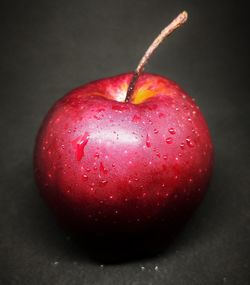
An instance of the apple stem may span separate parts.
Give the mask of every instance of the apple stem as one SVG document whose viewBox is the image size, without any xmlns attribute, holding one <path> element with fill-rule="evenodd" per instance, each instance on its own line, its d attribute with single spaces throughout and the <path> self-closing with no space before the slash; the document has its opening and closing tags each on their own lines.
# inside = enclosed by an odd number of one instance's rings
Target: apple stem
<svg viewBox="0 0 250 285">
<path fill-rule="evenodd" d="M 141 59 L 135 71 L 134 72 L 128 88 L 125 100 L 125 102 L 129 102 L 132 97 L 135 87 L 136 84 L 139 77 L 144 70 L 146 64 L 151 57 L 153 53 L 157 48 L 163 41 L 166 38 L 175 30 L 187 21 L 188 15 L 186 11 L 184 11 L 178 15 L 169 25 L 164 28 L 161 32 L 155 39 L 146 51 L 142 58 Z"/>
</svg>

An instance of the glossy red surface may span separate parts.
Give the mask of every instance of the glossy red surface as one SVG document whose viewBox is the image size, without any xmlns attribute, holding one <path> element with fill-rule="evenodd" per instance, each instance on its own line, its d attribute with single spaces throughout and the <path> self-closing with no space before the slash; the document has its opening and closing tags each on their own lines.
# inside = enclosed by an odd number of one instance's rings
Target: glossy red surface
<svg viewBox="0 0 250 285">
<path fill-rule="evenodd" d="M 61 221 L 84 231 L 104 232 L 117 231 L 131 232 L 149 228 L 156 225 L 169 227 L 180 220 L 184 220 L 199 204 L 207 188 L 212 169 L 213 149 L 207 125 L 199 109 L 191 98 L 175 83 L 160 76 L 145 73 L 140 77 L 131 103 L 123 103 L 131 74 L 124 74 L 90 83 L 72 91 L 56 103 L 45 118 L 38 135 L 34 154 L 35 175 L 41 194 Z"/>
</svg>

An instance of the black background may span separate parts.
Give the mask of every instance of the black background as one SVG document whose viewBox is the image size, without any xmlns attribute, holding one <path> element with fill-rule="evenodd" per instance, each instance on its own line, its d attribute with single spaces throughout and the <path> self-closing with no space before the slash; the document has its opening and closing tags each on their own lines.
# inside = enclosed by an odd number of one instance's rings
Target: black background
<svg viewBox="0 0 250 285">
<path fill-rule="evenodd" d="M 0 98 L 1 125 L 0 142 L 0 179 L 0 284 L 134 284 L 250 284 L 250 204 L 249 169 L 250 165 L 249 86 L 249 36 L 247 7 L 240 1 L 168 1 L 161 0 L 135 1 L 124 0 L 87 1 L 3 1 L 1 5 Z M 101 263 L 89 255 L 59 228 L 38 194 L 33 180 L 32 155 L 35 135 L 43 117 L 52 103 L 72 88 L 92 80 L 125 72 L 133 69 L 153 37 L 184 8 L 191 14 L 188 23 L 160 47 L 147 67 L 147 71 L 162 74 L 175 80 L 193 97 L 201 108 L 210 128 L 215 148 L 215 163 L 213 179 L 205 199 L 193 217 L 174 241 L 159 255 L 142 259 L 138 257 L 123 262 Z"/>
</svg>

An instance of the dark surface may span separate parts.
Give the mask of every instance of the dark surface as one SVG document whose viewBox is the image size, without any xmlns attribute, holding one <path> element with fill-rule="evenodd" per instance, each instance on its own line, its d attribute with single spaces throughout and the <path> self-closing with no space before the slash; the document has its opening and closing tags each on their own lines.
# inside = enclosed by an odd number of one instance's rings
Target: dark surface
<svg viewBox="0 0 250 285">
<path fill-rule="evenodd" d="M 250 284 L 250 177 L 249 173 L 250 163 L 249 53 L 247 18 L 247 8 L 238 1 L 179 1 L 152 0 L 146 1 L 93 1 L 20 1 L 11 1 L 1 4 L 1 44 L 0 49 L 1 95 L 0 180 L 0 284 L 134 284 Z M 133 69 L 144 51 L 155 35 L 175 16 L 184 8 L 190 13 L 189 23 L 162 45 L 146 70 L 168 76 L 178 82 L 197 102 L 204 114 L 210 127 L 215 147 L 215 164 L 212 182 L 204 201 L 193 217 L 174 241 L 160 255 L 143 257 L 137 256 L 111 263 L 95 257 L 95 244 L 82 246 L 68 237 L 57 225 L 39 196 L 33 181 L 32 164 L 32 154 L 35 135 L 43 117 L 52 103 L 72 88 L 91 80 L 121 73 Z"/>
</svg>

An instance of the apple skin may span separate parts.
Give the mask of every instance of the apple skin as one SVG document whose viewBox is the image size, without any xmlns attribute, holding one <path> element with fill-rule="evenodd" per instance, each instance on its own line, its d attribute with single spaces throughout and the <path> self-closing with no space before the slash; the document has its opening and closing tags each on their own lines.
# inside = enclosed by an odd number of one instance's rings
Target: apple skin
<svg viewBox="0 0 250 285">
<path fill-rule="evenodd" d="M 213 148 L 208 128 L 200 110 L 191 98 L 174 82 L 161 76 L 145 73 L 140 76 L 130 103 L 124 103 L 127 89 L 133 73 L 127 73 L 121 75 L 88 83 L 70 92 L 56 103 L 45 117 L 37 137 L 34 155 L 35 178 L 41 194 L 58 219 L 60 223 L 81 232 L 100 233 L 137 233 L 157 227 L 171 231 L 174 226 L 186 220 L 201 201 L 208 186 L 212 170 L 213 160 Z"/>
</svg>

